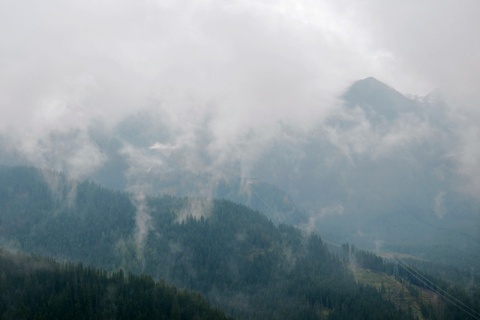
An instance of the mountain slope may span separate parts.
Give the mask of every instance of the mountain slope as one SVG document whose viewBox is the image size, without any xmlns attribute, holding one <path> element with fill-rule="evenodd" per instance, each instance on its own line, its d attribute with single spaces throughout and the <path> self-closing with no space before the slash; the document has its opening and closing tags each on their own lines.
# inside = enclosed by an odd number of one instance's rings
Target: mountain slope
<svg viewBox="0 0 480 320">
<path fill-rule="evenodd" d="M 415 107 L 415 102 L 407 98 L 399 92 L 380 81 L 372 77 L 370 77 L 365 79 L 357 81 L 351 85 L 347 91 L 341 96 L 347 106 L 351 107 L 360 106 L 367 112 L 369 119 L 379 120 L 382 118 L 385 120 L 391 121 L 403 113 L 414 112 L 419 110 Z"/>
<path fill-rule="evenodd" d="M 458 144 L 457 124 L 445 105 L 440 99 L 411 99 L 374 78 L 368 78 L 354 83 L 344 94 L 340 106 L 332 111 L 325 121 L 307 133 L 291 131 L 291 138 L 282 140 L 268 148 L 256 163 L 252 175 L 287 191 L 295 203 L 306 211 L 305 218 L 299 225 L 319 232 L 327 239 L 337 242 L 353 242 L 364 248 L 383 251 L 391 250 L 419 255 L 424 258 L 471 267 L 478 269 L 480 246 L 480 200 L 464 191 L 465 178 L 458 174 L 458 167 L 454 154 Z"/>
<path fill-rule="evenodd" d="M 329 253 L 321 239 L 315 235 L 306 237 L 296 229 L 283 225 L 276 226 L 263 215 L 244 206 L 225 201 L 206 202 L 202 200 L 170 197 L 145 197 L 141 206 L 138 198 L 130 199 L 127 194 L 111 191 L 90 183 L 75 183 L 58 174 L 41 172 L 31 168 L 14 168 L 2 167 L 0 183 L 3 196 L 0 200 L 0 233 L 3 243 L 19 250 L 39 253 L 70 261 L 78 261 L 111 269 L 121 268 L 137 273 L 144 272 L 158 279 L 163 279 L 179 287 L 193 289 L 205 295 L 212 304 L 239 318 L 305 319 L 323 317 L 335 318 L 350 317 L 356 314 L 368 314 L 371 319 L 395 319 L 406 318 L 390 302 L 383 300 L 376 290 L 356 284 L 353 277 L 341 260 Z M 54 193 L 42 177 L 57 181 Z"/>
<path fill-rule="evenodd" d="M 124 275 L 122 271 L 110 274 L 101 270 L 70 264 L 63 265 L 48 259 L 11 253 L 0 250 L 0 315 L 2 319 L 228 319 L 221 311 L 211 308 L 205 300 L 197 294 L 178 290 L 161 282 L 155 282 L 147 276 Z"/>
<path fill-rule="evenodd" d="M 52 134 L 51 146 L 57 151 L 42 158 L 44 164 L 56 168 L 70 168 L 72 154 L 85 138 L 97 149 L 101 159 L 88 173 L 89 179 L 118 190 L 137 191 L 152 195 L 165 194 L 204 198 L 224 198 L 264 211 L 275 223 L 288 222 L 309 231 L 315 230 L 333 242 L 353 242 L 364 248 L 383 251 L 393 250 L 418 255 L 425 258 L 480 269 L 480 198 L 471 190 L 469 181 L 476 177 L 468 159 L 462 143 L 467 138 L 462 134 L 460 116 L 437 95 L 433 94 L 420 98 L 408 97 L 376 79 L 368 78 L 353 83 L 339 98 L 338 105 L 314 126 L 303 128 L 286 122 L 229 139 L 218 139 L 212 130 L 217 125 L 208 117 L 186 132 L 172 130 L 163 114 L 149 109 L 127 118 L 108 129 L 95 124 L 82 139 L 74 132 L 61 132 Z M 0 137 L 0 161 L 7 163 L 23 163 L 27 160 L 11 144 L 7 137 Z M 82 167 L 85 160 L 73 162 Z"/>
</svg>

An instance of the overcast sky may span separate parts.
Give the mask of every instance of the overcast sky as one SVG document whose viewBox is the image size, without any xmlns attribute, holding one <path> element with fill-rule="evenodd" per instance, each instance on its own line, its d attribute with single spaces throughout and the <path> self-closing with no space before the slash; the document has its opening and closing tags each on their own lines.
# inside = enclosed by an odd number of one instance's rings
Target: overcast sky
<svg viewBox="0 0 480 320">
<path fill-rule="evenodd" d="M 480 2 L 476 0 L 414 0 L 392 1 L 370 0 L 296 0 L 292 1 L 256 0 L 167 1 L 141 0 L 132 1 L 0 0 L 0 134 L 7 137 L 12 145 L 31 156 L 52 146 L 44 141 L 51 131 L 60 132 L 76 129 L 80 140 L 88 140 L 84 132 L 94 123 L 110 126 L 144 108 L 159 107 L 178 132 L 188 131 L 206 118 L 213 118 L 209 128 L 221 146 L 249 128 L 267 128 L 280 120 L 304 126 L 322 117 L 335 106 L 338 95 L 356 80 L 373 76 L 407 94 L 424 95 L 435 89 L 441 91 L 461 113 L 465 122 L 459 152 L 465 173 L 480 167 L 480 113 L 478 109 L 480 82 Z M 89 155 L 93 167 L 104 159 L 86 142 L 81 153 Z"/>
</svg>

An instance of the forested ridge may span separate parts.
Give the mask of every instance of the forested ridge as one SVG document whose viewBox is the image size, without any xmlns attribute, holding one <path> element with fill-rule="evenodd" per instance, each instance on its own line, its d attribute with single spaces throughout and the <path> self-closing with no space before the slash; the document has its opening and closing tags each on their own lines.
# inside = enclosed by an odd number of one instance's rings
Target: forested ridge
<svg viewBox="0 0 480 320">
<path fill-rule="evenodd" d="M 90 267 L 85 267 L 81 264 L 61 264 L 50 259 L 0 251 L 0 319 L 227 319 L 224 313 L 218 310 L 211 308 L 206 300 L 198 294 L 177 289 L 162 282 L 155 282 L 151 277 L 144 275 L 125 274 L 121 271 L 111 273 Z"/>
<path fill-rule="evenodd" d="M 453 267 L 447 267 L 418 259 L 402 258 L 390 254 L 384 259 L 370 252 L 359 249 L 352 245 L 342 244 L 342 258 L 349 266 L 357 282 L 372 286 L 381 292 L 382 296 L 393 302 L 400 308 L 409 310 L 416 317 L 420 319 L 478 319 L 480 315 L 480 288 L 474 284 L 479 282 L 471 273 L 466 273 Z"/>
<path fill-rule="evenodd" d="M 134 195 L 105 189 L 93 183 L 71 181 L 61 174 L 24 167 L 0 167 L 0 242 L 6 247 L 101 268 L 111 271 L 120 270 L 138 275 L 145 274 L 182 288 L 194 290 L 205 296 L 213 306 L 222 308 L 226 313 L 237 318 L 254 319 L 413 319 L 414 315 L 410 310 L 400 307 L 387 299 L 378 288 L 357 281 L 349 268 L 350 262 L 329 251 L 317 234 L 305 235 L 296 228 L 281 224 L 276 226 L 263 215 L 244 206 L 223 200 L 208 201 L 204 199 L 179 198 L 170 196 L 146 196 L 141 207 Z M 384 261 L 366 256 L 365 261 L 372 261 L 373 265 L 384 265 Z M 138 224 L 139 214 L 149 223 Z"/>
</svg>

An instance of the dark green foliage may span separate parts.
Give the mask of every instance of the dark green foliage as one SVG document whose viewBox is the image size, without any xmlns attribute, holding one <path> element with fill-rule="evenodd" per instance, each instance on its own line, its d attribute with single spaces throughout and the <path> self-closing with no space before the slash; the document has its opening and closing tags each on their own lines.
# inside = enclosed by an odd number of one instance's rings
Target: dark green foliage
<svg viewBox="0 0 480 320">
<path fill-rule="evenodd" d="M 128 237 L 133 233 L 135 208 L 129 198 L 123 193 L 111 191 L 89 182 L 78 182 L 69 180 L 61 174 L 24 167 L 0 167 L 0 241 L 17 249 L 33 252 L 110 268 L 118 266 L 121 259 L 116 253 L 115 247 L 118 241 L 124 237 Z"/>
<path fill-rule="evenodd" d="M 108 274 L 104 271 L 72 264 L 62 265 L 46 259 L 0 252 L 0 319 L 223 319 L 227 318 L 223 313 L 210 307 L 206 301 L 200 295 L 184 291 L 180 291 L 161 282 L 154 282 L 151 277 L 147 276 L 124 275 L 122 271 Z"/>
<path fill-rule="evenodd" d="M 347 243 L 342 245 L 342 250 L 343 260 L 348 263 L 352 263 L 363 268 L 369 269 L 375 271 L 382 272 L 386 272 L 387 270 L 382 258 L 378 256 L 371 252 L 357 249 L 356 247 Z"/>
<path fill-rule="evenodd" d="M 3 167 L 0 171 L 0 237 L 5 244 L 27 251 L 113 270 L 120 268 L 136 274 L 143 272 L 156 279 L 162 279 L 179 287 L 195 290 L 206 296 L 212 304 L 223 309 L 232 316 L 248 319 L 315 319 L 320 318 L 343 319 L 409 319 L 411 314 L 397 310 L 393 304 L 384 300 L 378 291 L 355 283 L 346 263 L 329 252 L 318 235 L 305 236 L 298 229 L 281 224 L 277 227 L 263 215 L 244 206 L 223 200 L 210 202 L 200 199 L 177 198 L 168 196 L 145 198 L 149 219 L 144 241 L 138 241 L 135 220 L 136 209 L 128 194 L 111 191 L 88 182 L 80 183 L 73 182 L 60 175 L 49 172 L 41 174 L 36 169 Z M 115 287 L 115 294 L 126 301 L 136 295 L 142 297 L 141 301 L 152 299 L 149 289 L 158 286 L 142 276 L 132 277 L 125 282 L 142 289 L 134 295 L 127 295 L 131 288 Z M 358 257 L 366 267 L 376 267 L 381 261 L 366 254 Z M 126 314 L 131 310 L 137 310 L 139 315 L 148 307 L 135 305 L 139 301 L 130 301 L 132 307 L 123 310 L 123 304 L 114 306 Z M 172 319 L 178 315 L 179 298 L 171 305 Z M 79 307 L 88 314 L 96 305 L 92 303 L 83 305 L 79 301 Z M 45 177 L 54 181 L 47 185 Z M 102 295 L 94 290 L 92 296 Z"/>
<path fill-rule="evenodd" d="M 399 276 L 417 287 L 437 293 L 445 303 L 444 307 L 439 310 L 433 310 L 432 305 L 422 305 L 421 310 L 422 314 L 433 315 L 445 319 L 476 319 L 480 318 L 480 289 L 472 285 L 466 287 L 462 287 L 455 283 L 449 282 L 435 275 L 440 271 L 450 273 L 455 272 L 449 267 L 441 268 L 437 265 L 437 271 L 432 270 L 430 274 L 420 270 L 423 266 L 424 270 L 432 267 L 432 264 L 427 262 L 411 261 L 407 262 L 401 261 L 399 271 Z M 417 264 L 420 268 L 415 267 Z"/>
<path fill-rule="evenodd" d="M 439 318 L 444 319 L 475 319 L 480 317 L 480 289 L 474 285 L 475 277 L 471 274 L 465 274 L 460 270 L 453 267 L 443 266 L 429 262 L 409 259 L 406 261 L 396 258 L 384 262 L 382 258 L 370 252 L 357 249 L 349 244 L 342 244 L 343 261 L 347 262 L 363 268 L 392 275 L 405 284 L 410 295 L 415 298 L 420 299 L 420 294 L 419 289 L 430 291 L 437 294 L 438 300 L 436 304 L 422 302 L 420 306 L 420 312 L 425 319 Z M 450 282 L 443 279 L 456 279 L 456 283 Z M 465 282 L 467 279 L 471 280 L 469 284 Z M 463 284 L 463 288 L 457 284 Z M 384 287 L 381 292 L 385 290 Z"/>
</svg>

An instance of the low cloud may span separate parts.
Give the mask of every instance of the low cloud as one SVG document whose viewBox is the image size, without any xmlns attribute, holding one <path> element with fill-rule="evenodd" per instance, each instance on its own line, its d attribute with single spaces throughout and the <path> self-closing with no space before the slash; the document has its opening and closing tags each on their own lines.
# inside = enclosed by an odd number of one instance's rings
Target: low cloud
<svg viewBox="0 0 480 320">
<path fill-rule="evenodd" d="M 137 256 L 138 260 L 142 263 L 142 268 L 144 263 L 144 248 L 147 237 L 152 228 L 151 222 L 152 218 L 150 214 L 149 209 L 147 205 L 145 195 L 141 193 L 137 193 L 133 195 L 133 202 L 136 208 L 135 220 L 136 228 L 134 236 L 137 252 Z"/>
<path fill-rule="evenodd" d="M 480 196 L 480 126 L 472 124 L 469 120 L 467 123 L 463 122 L 464 128 L 458 132 L 459 143 L 450 155 L 456 162 L 458 172 L 464 177 L 465 183 L 462 190 L 478 200 Z M 480 117 L 472 119 L 478 119 L 480 124 Z"/>
<path fill-rule="evenodd" d="M 195 198 L 192 197 L 187 200 L 187 205 L 176 212 L 176 223 L 182 223 L 188 218 L 192 218 L 196 220 L 203 218 L 208 218 L 212 214 L 213 206 L 213 202 L 211 201 L 211 197 Z"/>
<path fill-rule="evenodd" d="M 478 138 L 480 118 L 477 112 L 480 46 L 476 40 L 479 23 L 474 13 L 478 11 L 478 2 L 470 0 L 438 2 L 432 0 L 413 4 L 402 2 L 389 3 L 373 0 L 360 3 L 349 0 L 320 2 L 311 0 L 291 1 L 151 1 L 143 0 L 132 2 L 57 1 L 7 0 L 0 3 L 0 27 L 5 31 L 0 36 L 0 113 L 1 145 L 32 164 L 64 171 L 78 178 L 86 177 L 110 160 L 92 136 L 93 129 L 112 133 L 123 122 L 146 110 L 163 132 L 153 130 L 140 146 L 122 136 L 120 153 L 126 156 L 129 169 L 127 179 L 130 187 L 137 187 L 143 178 L 159 178 L 169 172 L 172 161 L 178 161 L 187 171 L 215 173 L 232 167 L 246 177 L 267 144 L 274 142 L 281 122 L 306 131 L 323 121 L 338 105 L 338 96 L 352 81 L 372 75 L 391 84 L 403 92 L 423 95 L 434 88 L 444 91 L 466 116 L 457 134 L 459 145 L 452 153 L 461 174 L 468 178 L 468 191 L 477 196 L 480 192 Z M 352 114 L 354 126 L 345 132 L 325 131 L 327 135 L 349 159 L 360 154 L 369 154 L 377 158 L 385 157 L 409 144 L 418 144 L 431 137 L 429 124 L 407 116 L 395 122 L 392 128 L 375 131 L 358 110 Z"/>
<path fill-rule="evenodd" d="M 313 214 L 309 216 L 308 221 L 307 223 L 301 226 L 304 231 L 308 234 L 309 234 L 317 230 L 318 228 L 317 224 L 321 222 L 321 220 L 326 218 L 328 217 L 337 216 L 341 216 L 343 215 L 345 210 L 344 209 L 343 205 L 339 204 L 335 204 L 330 206 L 322 208 L 320 210 L 317 214 Z"/>
<path fill-rule="evenodd" d="M 445 206 L 445 198 L 446 192 L 442 191 L 441 191 L 439 192 L 438 192 L 434 199 L 433 205 L 433 209 L 436 217 L 440 219 L 441 219 L 446 215 L 447 211 L 446 207 Z"/>
<path fill-rule="evenodd" d="M 406 151 L 410 148 L 421 145 L 427 141 L 440 138 L 436 134 L 436 129 L 432 128 L 428 122 L 410 113 L 403 114 L 392 121 L 386 121 L 382 123 L 376 123 L 370 118 L 369 118 L 362 108 L 357 107 L 353 109 L 340 109 L 331 115 L 333 123 L 327 124 L 324 129 L 329 141 L 349 159 L 353 165 L 355 162 L 354 157 L 367 157 L 373 160 L 383 159 L 398 156 L 399 152 Z M 403 156 L 408 156 L 408 152 L 403 152 Z"/>
</svg>

